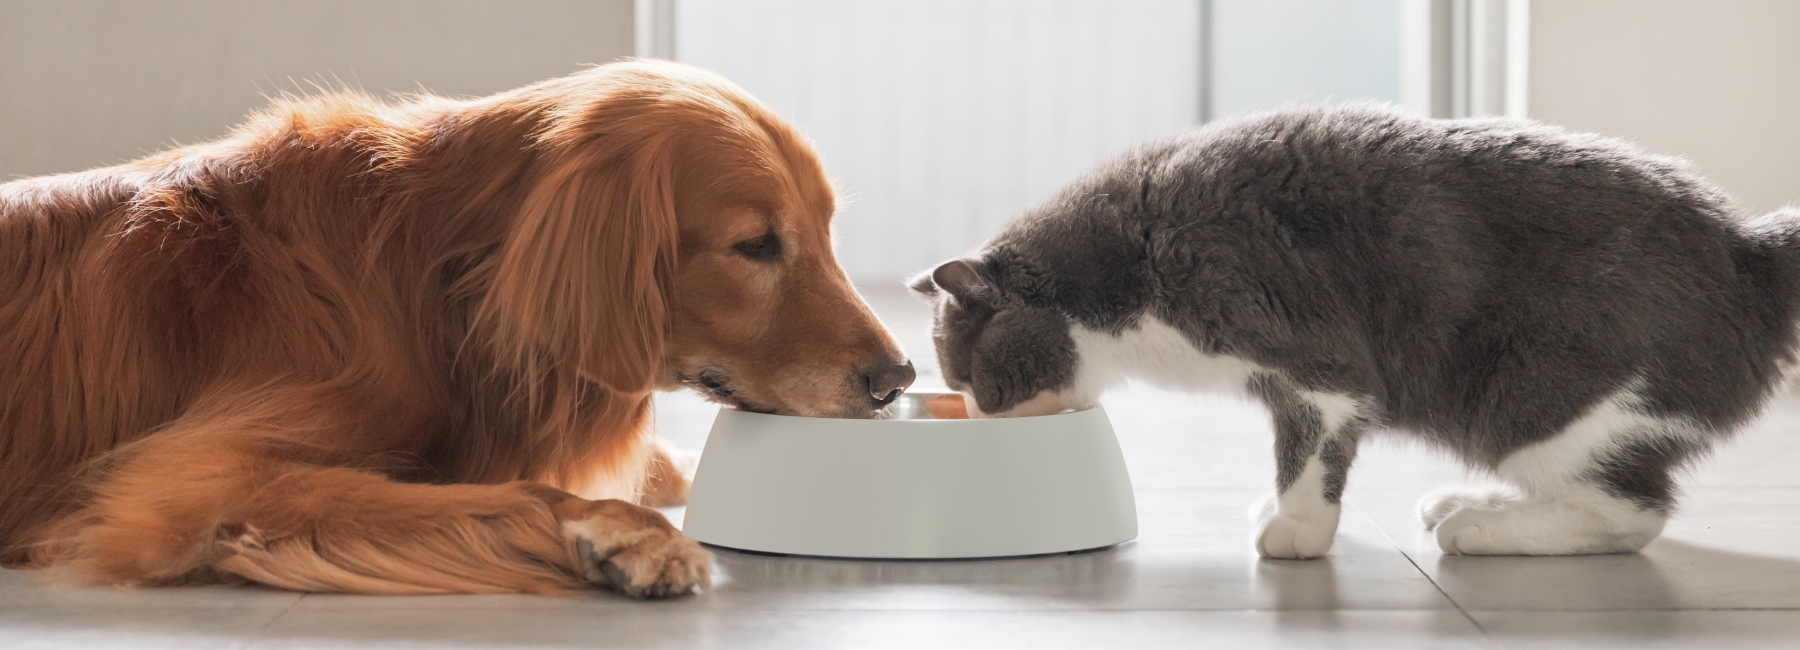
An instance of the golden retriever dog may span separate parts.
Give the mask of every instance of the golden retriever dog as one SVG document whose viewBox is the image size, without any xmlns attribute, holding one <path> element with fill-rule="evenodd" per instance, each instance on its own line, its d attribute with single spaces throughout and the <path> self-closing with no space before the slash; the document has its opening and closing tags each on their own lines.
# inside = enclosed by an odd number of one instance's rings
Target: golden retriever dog
<svg viewBox="0 0 1800 650">
<path fill-rule="evenodd" d="M 463 592 L 557 593 L 597 585 L 635 597 L 671 596 L 708 585 L 710 555 L 643 504 L 684 500 L 687 480 L 647 432 L 652 392 L 689 386 L 736 408 L 819 417 L 869 417 L 912 382 L 913 368 L 849 282 L 831 252 L 832 190 L 813 151 L 792 127 L 722 77 L 674 63 L 632 60 L 474 100 L 421 96 L 386 103 L 354 92 L 280 101 L 218 141 L 171 150 L 116 167 L 0 184 L 0 556 L 9 567 L 49 567 L 88 584 L 156 585 L 225 579 L 310 591 L 404 594 Z"/>
</svg>

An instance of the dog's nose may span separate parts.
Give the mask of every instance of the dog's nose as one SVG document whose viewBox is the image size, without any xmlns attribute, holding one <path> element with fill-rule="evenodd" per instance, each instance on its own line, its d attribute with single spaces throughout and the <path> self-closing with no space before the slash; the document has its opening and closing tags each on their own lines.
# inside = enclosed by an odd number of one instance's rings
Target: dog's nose
<svg viewBox="0 0 1800 650">
<path fill-rule="evenodd" d="M 884 364 L 866 373 L 866 379 L 871 397 L 881 406 L 891 403 L 911 385 L 916 378 L 916 371 L 909 360 L 901 364 Z"/>
</svg>

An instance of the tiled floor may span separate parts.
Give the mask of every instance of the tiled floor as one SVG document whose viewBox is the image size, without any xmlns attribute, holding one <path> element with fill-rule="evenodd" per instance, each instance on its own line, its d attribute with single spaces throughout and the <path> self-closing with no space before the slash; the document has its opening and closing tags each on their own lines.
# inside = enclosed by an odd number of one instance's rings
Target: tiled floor
<svg viewBox="0 0 1800 650">
<path fill-rule="evenodd" d="M 1370 446 L 1353 470 L 1343 523 L 1330 558 L 1316 561 L 1259 561 L 1250 547 L 1249 505 L 1272 484 L 1271 438 L 1261 409 L 1244 403 L 1139 390 L 1114 395 L 1106 401 L 1138 489 L 1140 538 L 1110 550 L 1075 556 L 998 561 L 856 562 L 718 553 L 718 584 L 706 594 L 665 602 L 633 602 L 602 593 L 575 599 L 520 597 L 391 598 L 296 594 L 251 588 L 194 588 L 141 591 L 63 590 L 35 586 L 32 573 L 0 572 L 0 648 L 533 647 L 955 648 L 1346 647 L 1389 648 L 1525 647 L 1642 648 L 1800 647 L 1800 471 L 1800 398 L 1783 397 L 1763 421 L 1699 469 L 1688 483 L 1687 505 L 1662 538 L 1640 554 L 1565 558 L 1444 558 L 1411 513 L 1414 501 L 1427 489 L 1464 479 L 1460 470 L 1445 460 L 1394 442 Z M 928 360 L 924 306 L 897 292 L 878 290 L 870 297 L 923 366 Z M 668 437 L 695 448 L 703 441 L 713 410 L 694 398 L 676 395 L 659 405 L 659 424 Z"/>
</svg>

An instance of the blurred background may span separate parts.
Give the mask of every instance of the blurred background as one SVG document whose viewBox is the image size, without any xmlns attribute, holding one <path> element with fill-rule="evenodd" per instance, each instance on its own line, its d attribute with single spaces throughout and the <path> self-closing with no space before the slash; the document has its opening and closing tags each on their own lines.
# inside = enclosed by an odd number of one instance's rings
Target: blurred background
<svg viewBox="0 0 1800 650">
<path fill-rule="evenodd" d="M 272 95 L 346 86 L 377 92 L 491 93 L 631 55 L 671 58 L 720 71 L 794 121 L 814 140 L 848 202 L 837 223 L 841 259 L 860 285 L 881 287 L 975 246 L 1006 219 L 1098 162 L 1143 141 L 1226 116 L 1288 104 L 1368 100 L 1392 102 L 1429 116 L 1517 115 L 1633 139 L 1654 151 L 1684 155 L 1755 213 L 1800 197 L 1800 3 L 1789 0 L 811 0 L 288 0 L 279 3 L 230 0 L 0 0 L 0 180 L 115 164 L 165 147 L 215 138 Z"/>
</svg>

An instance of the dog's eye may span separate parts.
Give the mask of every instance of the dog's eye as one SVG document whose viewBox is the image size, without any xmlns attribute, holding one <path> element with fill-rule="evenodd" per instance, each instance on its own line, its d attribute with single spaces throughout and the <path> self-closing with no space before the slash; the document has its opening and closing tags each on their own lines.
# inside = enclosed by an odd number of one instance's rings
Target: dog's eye
<svg viewBox="0 0 1800 650">
<path fill-rule="evenodd" d="M 733 247 L 738 253 L 751 260 L 766 261 L 778 259 L 781 254 L 781 242 L 775 234 L 771 233 L 754 238 L 738 242 Z"/>
</svg>

